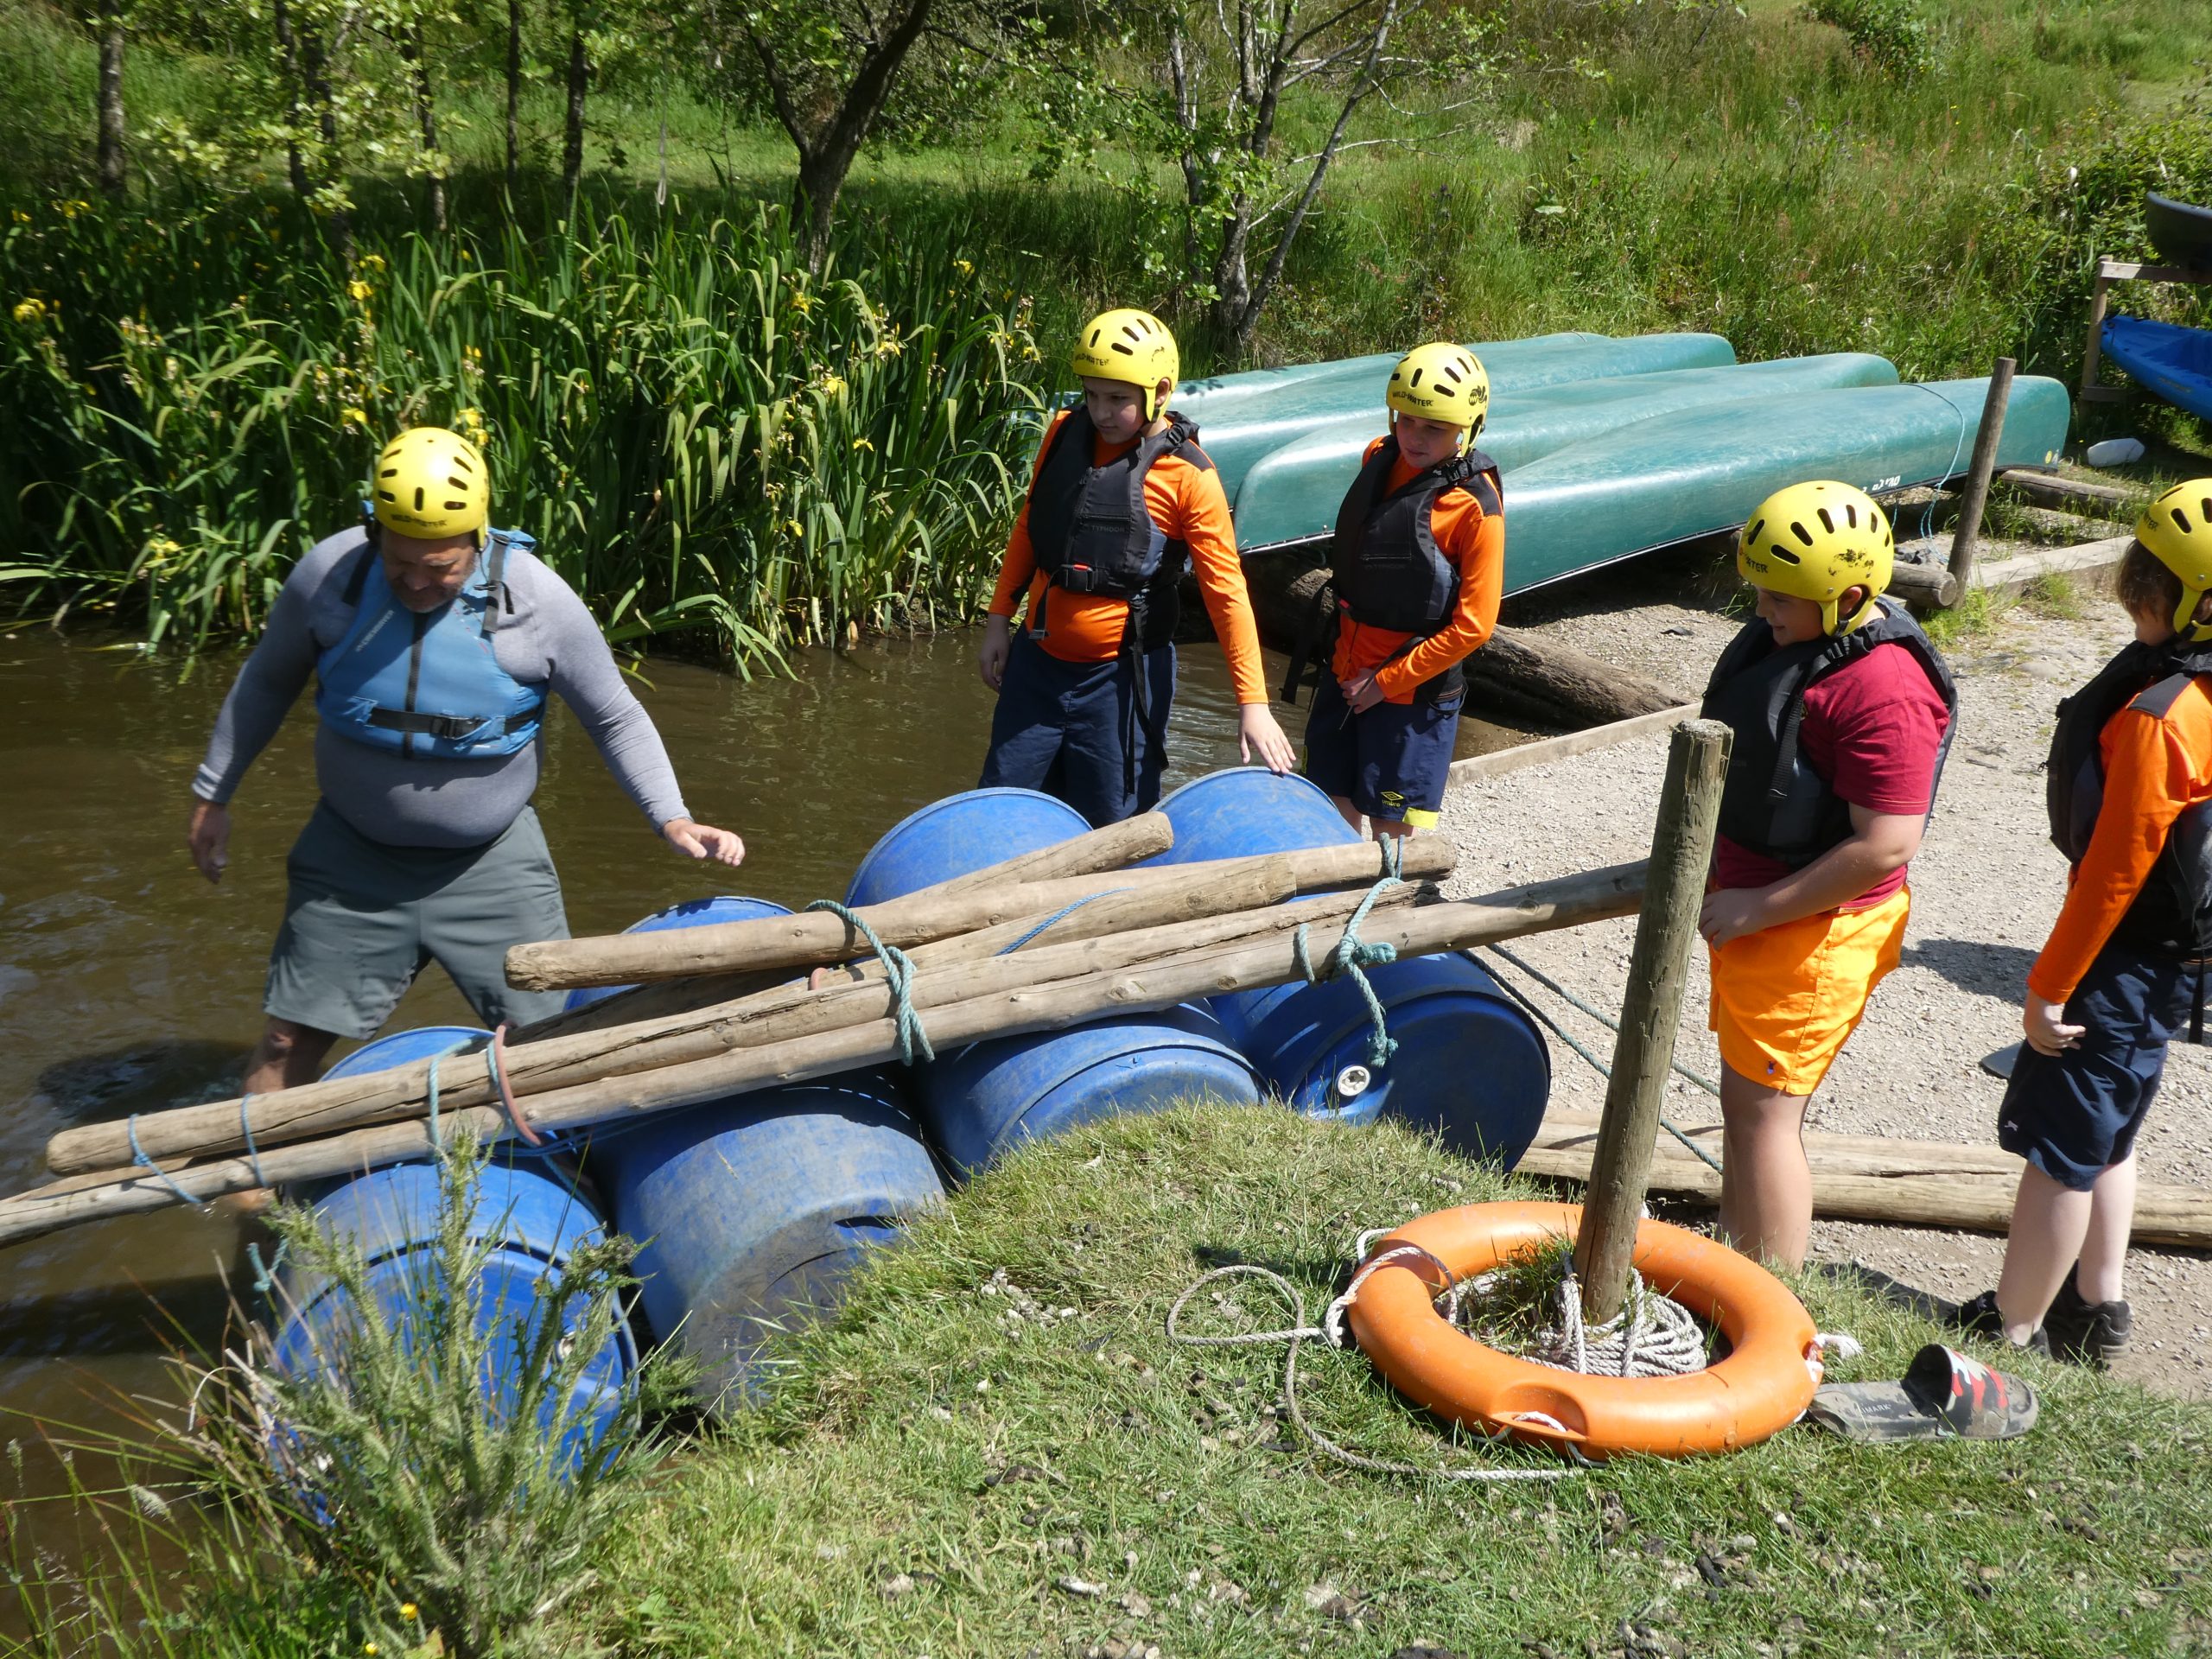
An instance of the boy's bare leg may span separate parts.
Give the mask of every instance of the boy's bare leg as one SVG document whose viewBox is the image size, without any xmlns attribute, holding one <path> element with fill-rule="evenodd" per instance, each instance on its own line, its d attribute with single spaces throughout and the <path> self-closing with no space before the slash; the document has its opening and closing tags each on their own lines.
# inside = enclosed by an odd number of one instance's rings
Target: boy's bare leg
<svg viewBox="0 0 2212 1659">
<path fill-rule="evenodd" d="M 2090 1230 L 2095 1193 L 2069 1190 L 2031 1164 L 2024 1169 L 2014 1205 L 1996 1299 L 2008 1341 L 2024 1344 L 2031 1337 L 2082 1250 Z M 2133 1168 L 2124 1179 L 2128 1211 L 2133 1211 Z M 2126 1221 L 2121 1221 L 2121 1251 L 2125 1250 Z M 2090 1287 L 2084 1282 L 2083 1294 L 2090 1294 Z"/>
<path fill-rule="evenodd" d="M 2076 1280 L 2079 1294 L 2091 1305 L 2124 1300 L 2124 1272 L 2136 1192 L 2136 1165 L 2133 1149 L 2126 1159 L 2105 1169 L 2092 1189 L 2088 1228 L 2081 1252 Z"/>
<path fill-rule="evenodd" d="M 1349 798 L 1332 795 L 1330 799 L 1354 832 L 1363 836 L 1365 833 L 1365 817 Z"/>
<path fill-rule="evenodd" d="M 322 1060 L 338 1039 L 336 1034 L 270 1015 L 263 1036 L 247 1061 L 242 1092 L 258 1094 L 312 1083 L 320 1077 Z"/>
<path fill-rule="evenodd" d="M 1755 1260 L 1774 1262 L 1793 1272 L 1802 1266 L 1808 1245 L 1812 1206 L 1812 1179 L 1801 1135 L 1808 1097 L 1776 1091 L 1724 1065 L 1722 1084 L 1724 1146 L 1720 1224 L 1723 1236 L 1738 1250 Z"/>
<path fill-rule="evenodd" d="M 1394 838 L 1402 841 L 1413 833 L 1412 825 L 1406 820 L 1370 821 L 1371 837 L 1378 842 L 1387 838 Z"/>
</svg>

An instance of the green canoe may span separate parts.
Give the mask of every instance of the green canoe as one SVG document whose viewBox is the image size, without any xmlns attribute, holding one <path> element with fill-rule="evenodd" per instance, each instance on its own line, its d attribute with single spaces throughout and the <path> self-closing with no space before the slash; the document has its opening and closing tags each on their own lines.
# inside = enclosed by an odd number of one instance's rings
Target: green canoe
<svg viewBox="0 0 2212 1659">
<path fill-rule="evenodd" d="M 1397 355 L 1381 354 L 1282 369 L 1250 372 L 1182 383 L 1173 402 L 1176 410 L 1198 423 L 1202 445 L 1218 469 L 1232 502 L 1248 469 L 1265 455 L 1333 421 L 1365 416 L 1380 431 L 1388 374 Z M 1565 333 L 1516 340 L 1478 342 L 1470 348 L 1484 361 L 1495 396 L 1572 381 L 1732 364 L 1735 353 L 1726 340 L 1708 334 L 1665 334 L 1623 338 Z"/>
<path fill-rule="evenodd" d="M 1896 384 L 1897 372 L 1886 359 L 1868 353 L 1836 353 L 1745 365 L 1678 369 L 1528 386 L 1525 383 L 1496 393 L 1481 443 L 1508 474 L 1550 454 L 1642 422 L 1712 405 L 1777 399 L 1830 388 Z M 1327 537 L 1367 446 L 1385 429 L 1386 414 L 1376 406 L 1337 417 L 1269 450 L 1246 467 L 1230 495 L 1240 550 L 1247 552 Z M 1214 436 L 1202 432 L 1202 444 L 1218 460 Z"/>
<path fill-rule="evenodd" d="M 1962 475 L 1974 446 L 1988 383 L 1980 378 L 1920 384 L 1817 391 L 1706 408 L 1688 421 L 1671 416 L 1643 421 L 1560 449 L 1505 473 L 1507 592 L 1521 591 L 1646 550 L 1732 529 L 1772 491 L 1813 477 L 1840 480 L 1876 493 Z M 2071 404 L 2064 386 L 2050 378 L 2022 377 L 2014 380 L 1995 463 L 1999 467 L 2054 465 L 2067 436 Z"/>
</svg>

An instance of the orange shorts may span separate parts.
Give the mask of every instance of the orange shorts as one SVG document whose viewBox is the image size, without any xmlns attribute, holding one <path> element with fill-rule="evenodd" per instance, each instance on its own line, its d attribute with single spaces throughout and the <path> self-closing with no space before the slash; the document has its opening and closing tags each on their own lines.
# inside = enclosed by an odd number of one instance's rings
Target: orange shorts
<svg viewBox="0 0 2212 1659">
<path fill-rule="evenodd" d="M 1910 889 L 1903 889 L 1865 910 L 1827 912 L 1745 936 L 1712 950 L 1710 1028 L 1718 1034 L 1721 1058 L 1732 1071 L 1782 1093 L 1808 1096 L 1815 1090 L 1863 1016 L 1873 987 L 1898 964 L 1910 906 Z"/>
</svg>

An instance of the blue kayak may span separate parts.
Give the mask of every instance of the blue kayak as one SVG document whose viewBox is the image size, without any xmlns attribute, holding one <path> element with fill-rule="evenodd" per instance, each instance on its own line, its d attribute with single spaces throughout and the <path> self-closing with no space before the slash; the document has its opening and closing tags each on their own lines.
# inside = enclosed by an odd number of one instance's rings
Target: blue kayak
<svg viewBox="0 0 2212 1659">
<path fill-rule="evenodd" d="M 2103 324 L 2101 339 L 2102 353 L 2164 401 L 2212 421 L 2212 332 L 2128 316 L 2108 316 Z"/>
</svg>

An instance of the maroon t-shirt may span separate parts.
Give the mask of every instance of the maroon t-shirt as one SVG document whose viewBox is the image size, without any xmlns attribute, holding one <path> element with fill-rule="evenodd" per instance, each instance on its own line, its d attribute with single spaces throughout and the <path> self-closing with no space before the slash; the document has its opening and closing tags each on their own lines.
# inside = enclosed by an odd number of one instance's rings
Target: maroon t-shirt
<svg viewBox="0 0 2212 1659">
<path fill-rule="evenodd" d="M 1949 715 L 1942 699 L 1907 646 L 1884 644 L 1822 678 L 1806 692 L 1800 750 L 1807 764 L 1849 804 L 1884 815 L 1925 815 L 1931 804 L 1936 766 Z M 1715 877 L 1721 888 L 1764 887 L 1790 874 L 1788 865 L 1751 851 L 1722 836 L 1716 847 Z M 1908 868 L 1901 867 L 1842 908 L 1863 909 L 1890 897 L 1905 884 Z"/>
</svg>

